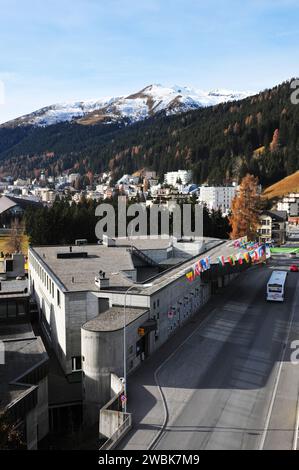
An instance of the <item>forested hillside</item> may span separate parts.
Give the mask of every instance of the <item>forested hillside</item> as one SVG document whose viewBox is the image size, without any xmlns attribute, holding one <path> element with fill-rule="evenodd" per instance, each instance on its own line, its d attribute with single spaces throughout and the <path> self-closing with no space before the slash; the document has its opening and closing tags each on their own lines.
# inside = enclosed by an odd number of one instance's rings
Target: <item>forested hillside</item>
<svg viewBox="0 0 299 470">
<path fill-rule="evenodd" d="M 182 168 L 193 169 L 196 182 L 222 183 L 241 178 L 248 172 L 257 176 L 264 185 L 270 184 L 292 173 L 299 168 L 299 106 L 291 103 L 290 97 L 291 93 L 290 82 L 286 82 L 279 86 L 243 100 L 201 109 L 173 116 L 160 115 L 131 125 L 125 122 L 116 124 L 99 124 L 91 126 L 74 123 L 63 123 L 41 128 L 29 126 L 12 129 L 0 127 L 0 172 L 16 175 L 32 175 L 43 167 L 51 174 L 57 174 L 66 169 L 75 169 L 83 174 L 89 170 L 97 173 L 110 168 L 116 177 L 123 173 L 130 173 L 144 167 L 157 170 L 160 175 L 167 171 Z"/>
</svg>

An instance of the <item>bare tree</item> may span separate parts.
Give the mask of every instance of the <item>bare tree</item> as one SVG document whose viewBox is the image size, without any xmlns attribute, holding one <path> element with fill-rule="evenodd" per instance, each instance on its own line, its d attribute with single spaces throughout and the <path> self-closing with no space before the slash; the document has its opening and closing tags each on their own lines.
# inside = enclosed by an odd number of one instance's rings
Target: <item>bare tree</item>
<svg viewBox="0 0 299 470">
<path fill-rule="evenodd" d="M 23 237 L 24 235 L 24 224 L 19 221 L 18 219 L 14 219 L 11 225 L 11 230 L 9 239 L 7 244 L 7 248 L 9 252 L 20 252 L 21 250 Z"/>
</svg>

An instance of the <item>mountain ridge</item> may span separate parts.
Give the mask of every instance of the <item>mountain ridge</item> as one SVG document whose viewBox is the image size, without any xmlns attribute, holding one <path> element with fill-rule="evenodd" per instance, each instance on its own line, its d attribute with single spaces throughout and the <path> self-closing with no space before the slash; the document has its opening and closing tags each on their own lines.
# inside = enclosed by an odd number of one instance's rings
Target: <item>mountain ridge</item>
<svg viewBox="0 0 299 470">
<path fill-rule="evenodd" d="M 93 124 L 80 125 L 78 121 L 64 122 L 47 126 L 21 126 L 13 128 L 0 127 L 0 175 L 25 176 L 30 177 L 37 176 L 42 168 L 49 175 L 59 175 L 62 171 L 78 172 L 82 175 L 89 173 L 98 174 L 109 169 L 116 181 L 122 174 L 131 174 L 142 167 L 155 170 L 161 178 L 168 171 L 185 168 L 193 171 L 194 181 L 198 183 L 225 184 L 238 180 L 248 172 L 258 176 L 262 185 L 268 186 L 299 169 L 299 107 L 291 102 L 291 79 L 281 84 L 244 99 L 174 114 L 157 112 L 148 118 L 131 123 L 124 121 L 111 122 L 109 126 L 99 120 Z"/>
<path fill-rule="evenodd" d="M 113 97 L 104 97 L 96 100 L 76 101 L 57 103 L 44 107 L 32 112 L 1 124 L 0 127 L 11 128 L 29 125 L 38 126 L 46 126 L 66 122 L 77 122 L 84 125 L 94 124 L 98 122 L 109 124 L 114 122 L 125 121 L 131 123 L 148 118 L 160 112 L 164 112 L 167 114 L 174 114 L 204 107 L 218 104 L 222 102 L 231 101 L 245 98 L 254 94 L 254 92 L 246 91 L 242 92 L 222 89 L 212 90 L 207 92 L 202 90 L 176 86 L 170 87 L 165 87 L 159 84 L 152 84 L 136 92 L 128 95 Z"/>
</svg>

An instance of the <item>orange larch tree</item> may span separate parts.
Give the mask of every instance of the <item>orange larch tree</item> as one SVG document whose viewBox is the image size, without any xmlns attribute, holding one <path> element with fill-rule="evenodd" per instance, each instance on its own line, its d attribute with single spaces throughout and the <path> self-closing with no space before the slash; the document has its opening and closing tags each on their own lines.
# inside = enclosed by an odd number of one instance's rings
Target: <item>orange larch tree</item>
<svg viewBox="0 0 299 470">
<path fill-rule="evenodd" d="M 259 223 L 259 213 L 261 201 L 258 182 L 258 178 L 248 174 L 242 179 L 238 192 L 232 202 L 231 215 L 229 221 L 232 228 L 230 235 L 230 239 L 237 239 L 241 237 L 247 236 L 249 240 L 255 240 L 257 236 L 257 231 Z"/>
</svg>

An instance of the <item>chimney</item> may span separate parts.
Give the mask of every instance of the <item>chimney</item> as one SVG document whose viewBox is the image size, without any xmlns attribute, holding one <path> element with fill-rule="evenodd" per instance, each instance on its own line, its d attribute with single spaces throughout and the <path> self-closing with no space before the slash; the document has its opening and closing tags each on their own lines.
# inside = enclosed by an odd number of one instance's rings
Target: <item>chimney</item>
<svg viewBox="0 0 299 470">
<path fill-rule="evenodd" d="M 106 277 L 106 273 L 102 271 L 100 271 L 98 276 L 95 277 L 95 283 L 96 285 L 100 290 L 109 288 L 109 278 Z"/>
</svg>

